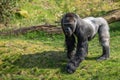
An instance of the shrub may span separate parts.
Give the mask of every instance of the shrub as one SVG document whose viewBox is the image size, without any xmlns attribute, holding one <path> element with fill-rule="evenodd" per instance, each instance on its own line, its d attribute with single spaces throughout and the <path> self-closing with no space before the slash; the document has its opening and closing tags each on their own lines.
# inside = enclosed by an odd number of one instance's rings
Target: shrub
<svg viewBox="0 0 120 80">
<path fill-rule="evenodd" d="M 12 17 L 15 7 L 16 9 L 17 4 L 16 4 L 18 0 L 1 0 L 0 3 L 0 23 L 4 23 L 5 24 L 9 23 L 11 17 Z"/>
</svg>

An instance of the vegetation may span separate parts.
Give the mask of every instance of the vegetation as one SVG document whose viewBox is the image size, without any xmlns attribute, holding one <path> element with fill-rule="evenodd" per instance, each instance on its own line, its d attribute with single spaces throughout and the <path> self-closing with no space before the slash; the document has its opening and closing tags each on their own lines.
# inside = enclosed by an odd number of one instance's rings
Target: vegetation
<svg viewBox="0 0 120 80">
<path fill-rule="evenodd" d="M 106 14 L 106 12 L 110 10 L 119 8 L 120 2 L 120 1 L 104 0 L 86 0 L 82 1 L 84 0 L 12 0 L 3 0 L 1 1 L 5 1 L 3 2 L 8 1 L 8 3 L 16 2 L 16 4 L 14 4 L 15 8 L 8 8 L 8 10 L 13 11 L 10 21 L 9 23 L 7 19 L 8 26 L 6 29 L 10 28 L 11 30 L 11 26 L 13 28 L 25 27 L 28 26 L 44 24 L 57 24 L 54 22 L 59 22 L 60 19 L 63 14 L 67 12 L 73 12 L 78 13 L 81 17 L 92 16 L 100 16 L 104 14 Z M 7 11 L 7 14 L 9 14 L 12 12 Z M 2 8 L 5 10 L 7 10 L 3 8 L 5 7 Z M 5 4 L 4 6 L 6 6 Z M 10 4 L 9 6 L 11 6 Z"/>
<path fill-rule="evenodd" d="M 111 55 L 110 59 L 105 61 L 99 62 L 96 61 L 96 58 L 101 55 L 101 48 L 99 44 L 98 39 L 96 36 L 95 39 L 89 43 L 89 52 L 88 56 L 85 61 L 83 61 L 77 70 L 74 74 L 67 74 L 65 70 L 65 66 L 66 66 L 68 59 L 67 61 L 66 53 L 64 50 L 64 38 L 63 34 L 57 35 L 58 34 L 53 34 L 49 35 L 46 33 L 39 31 L 26 33 L 25 35 L 13 36 L 1 36 L 0 43 L 0 79 L 3 80 L 119 80 L 120 78 L 120 71 L 119 73 L 120 67 L 119 68 L 120 64 L 120 49 L 119 51 L 120 44 L 119 40 L 120 36 L 120 32 L 119 26 L 120 28 L 119 22 L 115 23 L 110 25 L 111 29 L 110 31 L 111 35 Z"/>
<path fill-rule="evenodd" d="M 66 65 L 68 60 L 66 56 L 66 52 L 64 48 L 64 38 L 63 34 L 49 34 L 42 31 L 31 31 L 23 35 L 19 35 L 15 36 L 14 35 L 4 36 L 0 36 L 0 80 L 119 80 L 120 78 L 120 49 L 120 40 L 119 42 L 120 36 L 120 22 L 117 22 L 110 24 L 110 33 L 111 37 L 110 41 L 111 55 L 109 60 L 97 62 L 96 58 L 100 56 L 102 52 L 102 50 L 98 40 L 98 34 L 89 44 L 89 52 L 87 58 L 80 65 L 77 70 L 74 74 L 70 74 L 66 73 L 65 68 Z M 74 12 L 78 13 L 81 17 L 90 16 L 90 15 L 95 16 L 100 16 L 104 14 L 108 11 L 114 9 L 119 8 L 120 2 L 119 0 L 115 0 L 114 2 L 111 0 L 59 0 L 13 0 L 19 7 L 13 9 L 12 17 L 10 17 L 10 23 L 9 21 L 7 27 L 3 26 L 1 28 L 1 23 L 0 26 L 0 31 L 4 31 L 17 28 L 43 24 L 56 24 L 55 21 L 59 21 L 59 20 L 64 13 L 69 12 Z M 8 0 L 1 0 L 0 3 L 1 5 L 1 1 L 10 1 Z M 9 12 L 5 13 L 9 15 Z"/>
<path fill-rule="evenodd" d="M 17 7 L 16 2 L 17 4 L 18 0 L 0 0 L 0 23 L 2 23 L 7 24 L 10 20 L 14 13 L 12 12 L 14 12 L 14 8 L 16 8 Z"/>
</svg>

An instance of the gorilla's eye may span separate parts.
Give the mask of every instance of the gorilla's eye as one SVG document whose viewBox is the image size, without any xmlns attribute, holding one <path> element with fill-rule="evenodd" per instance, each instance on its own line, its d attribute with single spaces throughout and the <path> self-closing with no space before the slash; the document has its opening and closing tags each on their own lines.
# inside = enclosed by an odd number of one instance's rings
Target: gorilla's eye
<svg viewBox="0 0 120 80">
<path fill-rule="evenodd" d="M 74 26 L 74 25 L 69 23 L 68 24 L 64 24 L 65 27 L 69 27 L 71 30 Z"/>
</svg>

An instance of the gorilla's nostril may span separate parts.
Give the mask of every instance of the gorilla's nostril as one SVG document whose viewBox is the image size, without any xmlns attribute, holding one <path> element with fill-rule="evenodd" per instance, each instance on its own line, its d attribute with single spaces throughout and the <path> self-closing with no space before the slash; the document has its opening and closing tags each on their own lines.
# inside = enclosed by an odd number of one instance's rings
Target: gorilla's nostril
<svg viewBox="0 0 120 80">
<path fill-rule="evenodd" d="M 66 31 L 64 32 L 68 32 L 66 33 L 70 32 L 69 28 L 68 28 L 64 30 Z"/>
<path fill-rule="evenodd" d="M 69 31 L 68 27 L 66 30 L 67 31 Z"/>
</svg>

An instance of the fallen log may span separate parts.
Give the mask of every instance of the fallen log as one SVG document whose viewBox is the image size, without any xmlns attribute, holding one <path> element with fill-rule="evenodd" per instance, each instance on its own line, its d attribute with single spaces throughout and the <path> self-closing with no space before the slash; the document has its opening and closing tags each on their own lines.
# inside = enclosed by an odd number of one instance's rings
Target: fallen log
<svg viewBox="0 0 120 80">
<path fill-rule="evenodd" d="M 37 26 L 25 27 L 14 30 L 12 30 L 4 32 L 0 32 L 0 35 L 4 36 L 7 35 L 15 35 L 24 34 L 28 32 L 39 31 L 43 31 L 48 33 L 49 34 L 55 33 L 58 34 L 62 33 L 62 31 L 61 27 L 57 27 L 54 25 L 39 25 L 41 26 Z"/>
<path fill-rule="evenodd" d="M 108 23 L 112 23 L 118 21 L 120 21 L 120 9 L 117 9 L 109 11 L 106 15 L 102 16 L 102 17 L 106 19 Z"/>
</svg>

